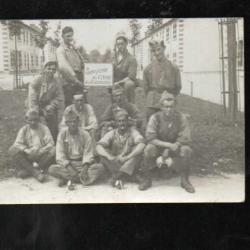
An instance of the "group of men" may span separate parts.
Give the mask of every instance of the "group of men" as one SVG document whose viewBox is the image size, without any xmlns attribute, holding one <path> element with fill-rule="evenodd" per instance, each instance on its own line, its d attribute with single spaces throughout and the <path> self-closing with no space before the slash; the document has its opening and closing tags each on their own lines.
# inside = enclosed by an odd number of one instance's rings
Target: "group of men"
<svg viewBox="0 0 250 250">
<path fill-rule="evenodd" d="M 195 190 L 189 180 L 190 159 L 192 152 L 190 145 L 190 130 L 187 116 L 176 110 L 176 98 L 181 89 L 180 71 L 164 55 L 165 46 L 163 41 L 153 41 L 149 43 L 154 60 L 144 70 L 143 84 L 146 96 L 146 129 L 144 133 L 142 124 L 144 119 L 135 104 L 135 88 L 139 85 L 136 78 L 137 66 L 136 59 L 127 51 L 128 39 L 125 33 L 121 32 L 115 38 L 115 54 L 113 62 L 114 76 L 114 82 L 110 92 L 112 100 L 98 121 L 93 108 L 87 101 L 87 91 L 84 85 L 84 59 L 78 49 L 74 46 L 73 31 L 72 27 L 65 27 L 62 31 L 63 41 L 56 53 L 57 60 L 45 62 L 42 74 L 30 84 L 27 101 L 26 125 L 19 130 L 16 140 L 9 150 L 13 164 L 17 171 L 17 176 L 21 178 L 32 176 L 41 182 L 45 181 L 47 173 L 59 179 L 59 186 L 67 185 L 69 190 L 73 190 L 75 182 L 90 185 L 105 176 L 110 175 L 110 182 L 113 187 L 123 189 L 125 181 L 139 182 L 138 190 L 146 190 L 152 186 L 152 169 L 157 168 L 161 170 L 172 168 L 180 173 L 181 179 L 181 187 L 193 194 Z"/>
</svg>

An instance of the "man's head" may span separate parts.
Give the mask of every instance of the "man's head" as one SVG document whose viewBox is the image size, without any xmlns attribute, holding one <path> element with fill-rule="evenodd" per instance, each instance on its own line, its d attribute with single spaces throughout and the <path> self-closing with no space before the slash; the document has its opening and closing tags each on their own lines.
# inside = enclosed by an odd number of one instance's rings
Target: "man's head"
<svg viewBox="0 0 250 250">
<path fill-rule="evenodd" d="M 124 88 L 122 87 L 113 87 L 112 90 L 112 96 L 113 102 L 119 105 L 120 104 L 124 104 L 126 101 L 126 97 L 124 92 Z"/>
<path fill-rule="evenodd" d="M 129 125 L 128 114 L 126 110 L 122 109 L 121 109 L 117 111 L 116 110 L 115 117 L 116 124 L 117 126 L 119 131 L 122 133 L 127 131 Z"/>
<path fill-rule="evenodd" d="M 25 115 L 25 118 L 28 125 L 29 123 L 30 128 L 35 129 L 37 128 L 39 121 L 39 113 L 35 110 L 31 109 L 27 111 Z"/>
<path fill-rule="evenodd" d="M 159 61 L 163 61 L 162 60 L 165 56 L 164 51 L 165 53 L 165 48 L 164 41 L 153 40 L 149 42 L 149 44 L 151 51 L 152 55 L 156 57 L 155 58 Z"/>
<path fill-rule="evenodd" d="M 126 51 L 128 43 L 128 39 L 125 33 L 123 32 L 119 32 L 116 36 L 116 46 L 118 50 L 118 52 L 123 53 Z"/>
<path fill-rule="evenodd" d="M 167 116 L 171 116 L 174 112 L 176 104 L 176 99 L 174 95 L 169 93 L 166 91 L 165 90 L 162 94 L 160 101 L 161 109 L 164 113 Z"/>
<path fill-rule="evenodd" d="M 82 111 L 84 107 L 85 99 L 83 94 L 75 94 L 73 97 L 73 102 L 77 111 Z"/>
<path fill-rule="evenodd" d="M 66 125 L 68 128 L 70 134 L 76 134 L 78 132 L 79 118 L 77 114 L 72 110 L 69 110 L 65 112 L 64 115 Z"/>
<path fill-rule="evenodd" d="M 65 44 L 69 45 L 73 42 L 73 38 L 74 32 L 72 27 L 67 26 L 63 28 L 62 31 L 62 37 L 64 41 Z"/>
<path fill-rule="evenodd" d="M 56 74 L 57 66 L 57 62 L 55 61 L 50 61 L 52 60 L 45 62 L 44 65 L 43 69 L 43 73 L 45 76 L 47 80 L 49 80 L 53 79 L 55 72 Z"/>
</svg>

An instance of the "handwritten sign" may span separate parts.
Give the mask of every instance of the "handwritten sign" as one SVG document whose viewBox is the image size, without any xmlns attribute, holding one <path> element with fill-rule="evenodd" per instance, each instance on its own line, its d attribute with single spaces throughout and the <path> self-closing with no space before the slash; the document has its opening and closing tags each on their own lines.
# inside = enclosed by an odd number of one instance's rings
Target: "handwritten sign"
<svg viewBox="0 0 250 250">
<path fill-rule="evenodd" d="M 112 64 L 104 63 L 85 63 L 84 72 L 84 84 L 88 86 L 112 86 L 113 80 L 113 66 Z"/>
</svg>

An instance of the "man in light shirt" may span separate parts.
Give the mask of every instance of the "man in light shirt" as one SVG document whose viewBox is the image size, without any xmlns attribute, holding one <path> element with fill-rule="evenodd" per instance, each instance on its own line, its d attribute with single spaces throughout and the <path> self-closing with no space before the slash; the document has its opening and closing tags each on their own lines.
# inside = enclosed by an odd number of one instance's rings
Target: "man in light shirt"
<svg viewBox="0 0 250 250">
<path fill-rule="evenodd" d="M 42 182 L 45 180 L 45 176 L 42 172 L 46 171 L 50 164 L 53 162 L 55 154 L 54 142 L 52 136 L 48 127 L 44 125 L 39 122 L 39 116 L 37 110 L 29 110 L 26 114 L 26 120 L 27 124 L 19 130 L 17 137 L 14 143 L 10 149 L 9 148 L 9 153 L 12 158 L 12 162 L 17 171 L 17 177 L 24 178 L 32 176 L 36 178 L 38 181 Z"/>
<path fill-rule="evenodd" d="M 83 94 L 77 94 L 73 96 L 73 104 L 69 106 L 65 109 L 64 114 L 66 114 L 71 110 L 75 112 L 79 118 L 79 127 L 84 130 L 86 130 L 90 134 L 93 141 L 94 142 L 95 142 L 96 132 L 98 128 L 98 123 L 93 107 L 89 104 L 85 103 L 85 98 Z M 60 128 L 66 127 L 65 115 L 63 115 L 62 121 L 60 125 Z"/>
<path fill-rule="evenodd" d="M 74 189 L 74 183 L 81 183 L 84 185 L 89 185 L 95 182 L 98 178 L 102 176 L 104 169 L 102 165 L 103 164 L 95 163 L 94 159 L 93 148 L 93 143 L 91 138 L 88 132 L 79 128 L 79 118 L 76 113 L 72 110 L 68 110 L 64 115 L 67 127 L 62 129 L 59 133 L 57 141 L 56 150 L 56 164 L 49 167 L 49 173 L 53 176 L 60 179 L 59 186 L 67 185 L 70 191 Z"/>
</svg>

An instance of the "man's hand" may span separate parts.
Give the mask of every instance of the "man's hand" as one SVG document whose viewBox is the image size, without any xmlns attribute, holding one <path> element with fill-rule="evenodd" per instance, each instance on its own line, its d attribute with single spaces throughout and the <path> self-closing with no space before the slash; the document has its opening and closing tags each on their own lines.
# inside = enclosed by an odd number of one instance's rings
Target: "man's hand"
<svg viewBox="0 0 250 250">
<path fill-rule="evenodd" d="M 170 146 L 170 150 L 174 151 L 172 152 L 177 152 L 179 148 L 179 144 L 175 143 L 171 143 Z"/>
<path fill-rule="evenodd" d="M 116 157 L 112 155 L 110 155 L 106 158 L 110 161 L 112 161 L 116 160 Z"/>
<path fill-rule="evenodd" d="M 116 157 L 116 159 L 119 163 L 123 164 L 129 159 L 125 156 L 120 155 Z"/>
<path fill-rule="evenodd" d="M 53 108 L 49 105 L 48 104 L 45 108 L 45 113 L 44 111 L 45 115 L 45 116 L 52 115 L 53 115 Z"/>
<path fill-rule="evenodd" d="M 24 151 L 28 156 L 28 158 L 32 160 L 36 159 L 39 155 L 39 151 L 38 148 L 32 147 L 33 148 L 25 149 Z"/>
</svg>

